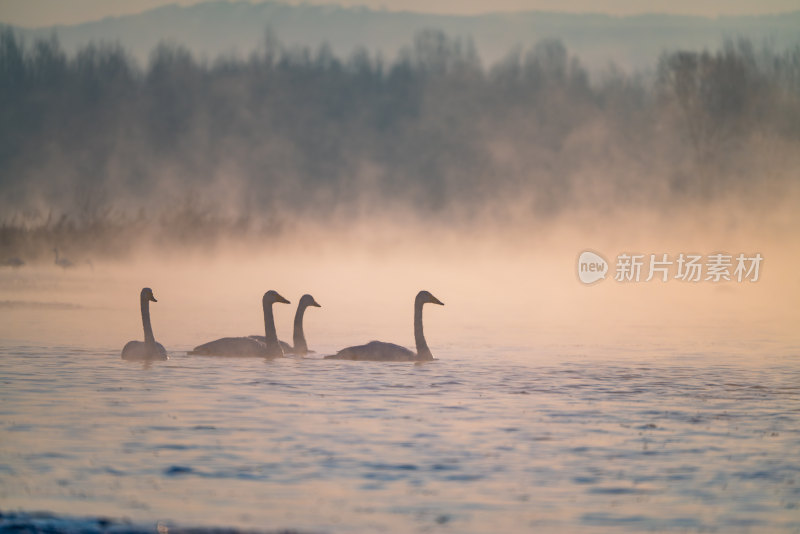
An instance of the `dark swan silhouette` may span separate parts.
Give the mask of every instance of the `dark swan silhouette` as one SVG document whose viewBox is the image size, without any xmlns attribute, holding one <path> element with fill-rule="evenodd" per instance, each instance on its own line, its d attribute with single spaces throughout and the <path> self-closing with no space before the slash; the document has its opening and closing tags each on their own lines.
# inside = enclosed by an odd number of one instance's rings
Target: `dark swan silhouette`
<svg viewBox="0 0 800 534">
<path fill-rule="evenodd" d="M 144 341 L 129 341 L 122 350 L 121 355 L 122 359 L 129 360 L 167 360 L 168 358 L 165 348 L 159 343 L 155 341 L 150 320 L 149 305 L 149 301 L 157 302 L 150 288 L 145 287 L 141 291 L 140 296 L 141 312 L 144 331 Z"/>
<path fill-rule="evenodd" d="M 265 329 L 265 336 L 263 341 L 258 340 L 251 337 L 226 337 L 200 345 L 187 353 L 191 355 L 226 356 L 252 356 L 272 358 L 284 356 L 283 351 L 277 337 L 272 309 L 272 303 L 291 303 L 272 289 L 264 294 L 262 300 Z"/>
<path fill-rule="evenodd" d="M 73 262 L 67 258 L 59 256 L 58 248 L 54 248 L 55 257 L 54 264 L 64 269 L 69 269 L 75 266 Z"/>
<path fill-rule="evenodd" d="M 10 257 L 3 261 L 0 265 L 17 269 L 25 265 L 25 261 L 18 257 Z"/>
<path fill-rule="evenodd" d="M 300 298 L 294 320 L 293 335 L 293 339 L 294 347 L 283 341 L 279 341 L 284 353 L 289 354 L 304 355 L 315 351 L 309 351 L 307 345 L 303 329 L 303 319 L 305 311 L 307 307 L 321 307 L 310 294 L 305 294 Z M 249 337 L 265 343 L 265 337 L 258 335 L 251 335 Z"/>
<path fill-rule="evenodd" d="M 373 341 L 364 345 L 350 347 L 340 350 L 337 354 L 326 356 L 325 359 L 335 359 L 369 361 L 429 361 L 434 359 L 424 337 L 422 322 L 422 309 L 424 304 L 429 303 L 441 305 L 445 305 L 427 291 L 422 290 L 416 295 L 414 306 L 414 330 L 416 346 L 416 352 L 395 344 L 377 341 Z"/>
</svg>

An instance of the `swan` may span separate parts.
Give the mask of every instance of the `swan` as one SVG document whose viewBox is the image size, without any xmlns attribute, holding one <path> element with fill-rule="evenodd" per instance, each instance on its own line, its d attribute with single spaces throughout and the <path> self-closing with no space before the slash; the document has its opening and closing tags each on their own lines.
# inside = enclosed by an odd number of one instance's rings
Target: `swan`
<svg viewBox="0 0 800 534">
<path fill-rule="evenodd" d="M 277 337 L 272 310 L 272 303 L 283 303 L 287 304 L 291 303 L 272 289 L 264 294 L 262 300 L 265 329 L 265 337 L 263 342 L 251 337 L 226 337 L 200 345 L 187 353 L 191 355 L 232 356 L 255 356 L 272 358 L 284 356 L 283 351 Z"/>
<path fill-rule="evenodd" d="M 416 353 L 404 347 L 395 344 L 375 341 L 363 345 L 350 347 L 340 350 L 337 354 L 325 356 L 326 359 L 332 359 L 372 361 L 428 361 L 434 359 L 424 337 L 422 322 L 422 309 L 424 304 L 429 303 L 443 305 L 445 304 L 428 292 L 423 290 L 416 295 L 414 306 L 414 330 L 416 346 Z"/>
<path fill-rule="evenodd" d="M 63 257 L 59 257 L 58 247 L 53 249 L 55 255 L 55 259 L 54 264 L 64 269 L 66 269 L 74 267 L 74 263 L 68 259 Z"/>
<path fill-rule="evenodd" d="M 283 341 L 279 341 L 284 353 L 289 354 L 304 355 L 315 351 L 309 351 L 306 342 L 303 329 L 303 318 L 306 308 L 310 306 L 317 307 L 321 307 L 310 294 L 304 294 L 301 298 L 298 305 L 294 320 L 293 339 L 294 347 Z M 265 343 L 265 336 L 251 335 L 249 337 Z"/>
<path fill-rule="evenodd" d="M 19 268 L 25 265 L 25 261 L 18 257 L 12 257 L 7 259 L 0 265 L 4 266 L 11 267 L 15 269 Z"/>
<path fill-rule="evenodd" d="M 144 333 L 144 341 L 129 341 L 122 350 L 121 355 L 122 359 L 131 360 L 167 360 L 168 358 L 165 348 L 159 343 L 155 341 L 151 325 L 149 310 L 149 301 L 157 302 L 150 288 L 145 287 L 141 291 L 140 295 L 141 311 Z"/>
</svg>

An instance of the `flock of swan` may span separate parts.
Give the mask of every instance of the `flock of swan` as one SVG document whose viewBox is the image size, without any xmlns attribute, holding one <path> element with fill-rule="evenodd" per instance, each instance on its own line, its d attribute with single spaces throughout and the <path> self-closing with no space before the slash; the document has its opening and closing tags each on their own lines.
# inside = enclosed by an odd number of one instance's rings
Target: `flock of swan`
<svg viewBox="0 0 800 534">
<path fill-rule="evenodd" d="M 54 247 L 53 250 L 55 256 L 53 264 L 64 270 L 69 270 L 79 266 L 71 260 L 60 255 L 58 247 Z M 26 261 L 19 257 L 9 257 L 2 261 L 0 261 L 0 267 L 10 267 L 14 269 L 18 269 L 26 265 Z M 89 259 L 85 259 L 84 263 L 94 270 L 93 262 Z"/>
<path fill-rule="evenodd" d="M 215 356 L 248 356 L 272 358 L 282 357 L 287 354 L 305 355 L 312 351 L 308 349 L 303 330 L 303 319 L 305 311 L 308 307 L 321 307 L 311 295 L 306 294 L 301 297 L 294 320 L 293 345 L 279 340 L 276 331 L 272 309 L 274 303 L 290 304 L 290 302 L 275 291 L 270 289 L 263 296 L 262 301 L 265 331 L 264 336 L 254 335 L 243 337 L 225 337 L 199 345 L 186 354 L 192 355 Z M 429 292 L 422 290 L 416 296 L 414 306 L 414 332 L 416 347 L 416 352 L 395 344 L 377 341 L 372 341 L 366 344 L 345 348 L 332 355 L 325 356 L 325 359 L 372 361 L 429 361 L 434 359 L 424 337 L 422 322 L 422 306 L 427 303 L 445 305 Z M 168 356 L 164 346 L 157 342 L 154 337 L 149 312 L 149 303 L 157 301 L 151 289 L 146 287 L 140 293 L 141 314 L 144 331 L 144 341 L 129 341 L 122 350 L 121 357 L 126 360 L 167 360 Z"/>
</svg>

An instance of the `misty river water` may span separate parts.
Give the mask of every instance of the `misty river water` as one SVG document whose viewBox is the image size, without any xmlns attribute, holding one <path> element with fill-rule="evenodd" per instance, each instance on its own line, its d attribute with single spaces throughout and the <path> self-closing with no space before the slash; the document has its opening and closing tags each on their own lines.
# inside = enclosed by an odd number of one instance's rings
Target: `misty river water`
<svg viewBox="0 0 800 534">
<path fill-rule="evenodd" d="M 665 531 L 783 532 L 800 530 L 800 377 L 795 346 L 760 355 L 769 362 L 758 365 L 735 351 L 697 353 L 690 350 L 629 354 L 607 352 L 587 358 L 582 346 L 543 359 L 514 346 L 485 349 L 451 346 L 437 352 L 438 361 L 422 364 L 326 361 L 313 357 L 275 360 L 195 357 L 172 351 L 170 360 L 146 365 L 120 360 L 118 350 L 4 344 L 0 350 L 0 502 L 4 512 L 45 510 L 61 516 L 129 518 L 133 523 L 256 529 L 289 528 L 314 532 L 479 532 L 648 530 Z"/>
<path fill-rule="evenodd" d="M 577 282 L 571 269 L 574 255 L 563 254 L 569 270 L 554 262 L 552 278 L 525 278 L 525 272 L 541 272 L 547 266 L 519 260 L 482 265 L 475 261 L 421 267 L 389 260 L 283 261 L 190 262 L 61 270 L 46 266 L 0 271 L 0 532 L 150 532 L 188 528 L 315 532 L 602 532 L 631 531 L 800 532 L 800 347 L 789 308 L 775 308 L 791 279 L 776 276 L 777 266 L 757 285 L 602 285 L 587 289 Z M 187 356 L 194 344 L 223 336 L 262 333 L 261 293 L 274 287 L 294 302 L 307 290 L 323 305 L 306 313 L 306 335 L 314 356 L 273 360 Z M 322 360 L 342 347 L 374 339 L 412 344 L 411 305 L 419 288 L 431 289 L 446 305 L 426 308 L 424 329 L 436 361 L 422 364 Z M 145 365 L 120 359 L 120 350 L 129 339 L 142 339 L 138 291 L 152 285 L 158 302 L 151 307 L 156 338 L 166 346 L 171 359 Z M 274 305 L 280 338 L 288 339 L 295 305 Z M 505 276 L 486 282 L 486 273 L 501 270 Z"/>
</svg>

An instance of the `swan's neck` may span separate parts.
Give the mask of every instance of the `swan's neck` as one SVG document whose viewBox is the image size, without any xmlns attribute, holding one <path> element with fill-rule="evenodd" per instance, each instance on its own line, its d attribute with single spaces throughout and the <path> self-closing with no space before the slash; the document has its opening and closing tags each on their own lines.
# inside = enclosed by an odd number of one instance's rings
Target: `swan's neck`
<svg viewBox="0 0 800 534">
<path fill-rule="evenodd" d="M 417 355 L 421 358 L 428 358 L 432 359 L 432 354 L 426 342 L 423 331 L 422 314 L 423 302 L 415 302 L 414 317 L 414 330 Z"/>
<path fill-rule="evenodd" d="M 145 295 L 141 295 L 141 310 L 144 333 L 144 339 L 145 343 L 151 344 L 155 344 L 155 341 L 152 329 L 149 310 L 149 301 Z"/>
<path fill-rule="evenodd" d="M 276 331 L 271 303 L 264 303 L 263 308 L 265 328 L 265 343 L 270 351 L 275 352 L 276 348 L 282 352 L 277 336 Z"/>
<path fill-rule="evenodd" d="M 295 353 L 307 353 L 307 344 L 304 336 L 303 325 L 303 318 L 306 307 L 298 305 L 294 320 L 293 335 L 293 346 Z"/>
</svg>

